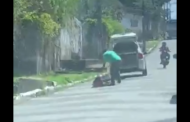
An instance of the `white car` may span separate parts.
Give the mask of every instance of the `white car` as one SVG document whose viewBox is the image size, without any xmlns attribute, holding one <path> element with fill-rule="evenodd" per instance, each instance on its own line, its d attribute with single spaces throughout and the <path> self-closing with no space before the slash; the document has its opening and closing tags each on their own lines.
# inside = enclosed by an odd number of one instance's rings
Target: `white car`
<svg viewBox="0 0 190 122">
<path fill-rule="evenodd" d="M 118 54 L 119 54 L 122 59 L 121 65 L 120 67 L 120 71 L 121 73 L 134 72 L 142 72 L 142 75 L 145 76 L 147 75 L 147 70 L 146 59 L 142 51 L 138 42 L 137 41 L 137 35 L 134 33 L 127 33 L 125 34 L 120 34 L 112 35 L 111 38 L 111 46 L 114 51 Z"/>
</svg>

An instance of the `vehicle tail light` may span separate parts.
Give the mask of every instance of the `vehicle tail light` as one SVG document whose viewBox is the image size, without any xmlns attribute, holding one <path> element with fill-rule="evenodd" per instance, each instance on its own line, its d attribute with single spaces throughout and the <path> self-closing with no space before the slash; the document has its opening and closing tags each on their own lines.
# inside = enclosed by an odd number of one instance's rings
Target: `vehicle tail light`
<svg viewBox="0 0 190 122">
<path fill-rule="evenodd" d="M 141 53 L 138 53 L 138 58 L 141 59 L 145 56 Z"/>
</svg>

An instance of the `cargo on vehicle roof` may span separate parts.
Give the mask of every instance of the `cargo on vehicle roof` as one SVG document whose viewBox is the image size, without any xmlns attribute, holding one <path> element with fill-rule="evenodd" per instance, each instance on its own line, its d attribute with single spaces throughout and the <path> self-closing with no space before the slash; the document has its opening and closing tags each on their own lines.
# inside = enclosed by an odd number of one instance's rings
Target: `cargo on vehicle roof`
<svg viewBox="0 0 190 122">
<path fill-rule="evenodd" d="M 111 39 L 119 38 L 122 37 L 120 38 L 127 37 L 136 37 L 138 35 L 136 33 L 130 32 L 132 33 L 119 34 L 115 34 L 111 36 Z"/>
<path fill-rule="evenodd" d="M 112 43 L 110 43 L 112 47 L 114 45 L 117 43 L 124 42 L 137 42 L 138 38 L 137 34 L 132 32 L 131 33 L 119 34 L 112 35 L 111 38 L 110 42 Z"/>
</svg>

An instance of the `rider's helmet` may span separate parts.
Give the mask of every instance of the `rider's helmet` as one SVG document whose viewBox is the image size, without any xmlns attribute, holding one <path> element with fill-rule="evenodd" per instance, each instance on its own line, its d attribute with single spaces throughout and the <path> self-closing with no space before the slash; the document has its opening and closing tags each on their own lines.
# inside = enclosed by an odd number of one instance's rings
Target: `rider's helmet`
<svg viewBox="0 0 190 122">
<path fill-rule="evenodd" d="M 166 46 L 166 42 L 162 42 L 162 46 Z"/>
</svg>

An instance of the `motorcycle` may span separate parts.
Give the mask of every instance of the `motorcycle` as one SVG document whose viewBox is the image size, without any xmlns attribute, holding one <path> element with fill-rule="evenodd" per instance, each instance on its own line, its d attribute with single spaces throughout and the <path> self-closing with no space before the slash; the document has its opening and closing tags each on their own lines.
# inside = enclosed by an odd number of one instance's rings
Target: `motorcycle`
<svg viewBox="0 0 190 122">
<path fill-rule="evenodd" d="M 166 51 L 162 52 L 163 57 L 162 58 L 162 63 L 161 63 L 163 66 L 163 68 L 167 68 L 166 67 L 169 63 L 170 56 L 169 56 L 168 52 L 164 52 Z"/>
</svg>

